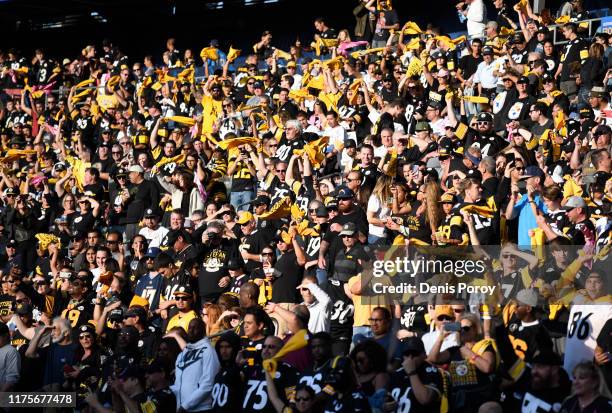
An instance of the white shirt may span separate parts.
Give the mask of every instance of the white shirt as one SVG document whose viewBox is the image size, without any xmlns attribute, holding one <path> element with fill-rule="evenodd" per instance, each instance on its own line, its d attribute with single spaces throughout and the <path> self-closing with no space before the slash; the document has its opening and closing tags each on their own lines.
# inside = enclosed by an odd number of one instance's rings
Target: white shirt
<svg viewBox="0 0 612 413">
<path fill-rule="evenodd" d="M 162 226 L 160 226 L 154 230 L 147 227 L 142 228 L 139 232 L 139 234 L 145 237 L 148 241 L 148 247 L 153 248 L 159 248 L 162 242 L 170 230 Z"/>
<path fill-rule="evenodd" d="M 371 195 L 368 201 L 367 212 L 373 212 L 375 218 L 382 219 L 386 217 L 391 215 L 391 211 L 386 205 L 382 206 L 377 196 Z M 386 228 L 370 224 L 369 225 L 369 234 L 373 235 L 377 237 L 382 237 L 386 236 Z"/>
<path fill-rule="evenodd" d="M 309 332 L 314 334 L 320 332 L 329 332 L 330 322 L 329 314 L 331 314 L 330 308 L 331 302 L 329 295 L 316 284 L 310 283 L 304 286 L 309 289 L 316 299 L 312 304 L 307 305 L 310 315 L 308 325 Z"/>
<path fill-rule="evenodd" d="M 493 73 L 496 68 L 495 60 L 488 64 L 484 61 L 478 64 L 478 66 L 476 71 L 474 75 L 473 82 L 481 84 L 483 88 L 487 89 L 491 89 L 497 87 L 497 77 Z"/>
<path fill-rule="evenodd" d="M 344 142 L 347 137 L 347 131 L 341 126 L 339 125 L 335 127 L 328 127 L 324 129 L 323 136 L 329 136 L 329 144 L 337 148 L 344 145 Z"/>
<path fill-rule="evenodd" d="M 478 36 L 484 36 L 484 32 L 486 19 L 486 7 L 483 2 L 483 0 L 473 0 L 473 2 L 468 5 L 467 10 L 466 19 L 467 17 L 467 29 L 469 37 Z"/>
<path fill-rule="evenodd" d="M 438 330 L 435 330 L 430 332 L 423 335 L 422 339 L 427 355 L 429 355 L 440 333 Z M 453 347 L 460 346 L 456 334 L 450 334 L 445 338 L 443 342 L 440 350 L 441 352 Z"/>
</svg>

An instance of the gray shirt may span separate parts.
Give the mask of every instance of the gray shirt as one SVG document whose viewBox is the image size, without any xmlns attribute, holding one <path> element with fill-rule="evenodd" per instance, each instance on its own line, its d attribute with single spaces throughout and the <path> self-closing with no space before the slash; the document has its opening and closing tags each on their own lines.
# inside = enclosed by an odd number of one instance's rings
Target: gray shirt
<svg viewBox="0 0 612 413">
<path fill-rule="evenodd" d="M 0 385 L 11 383 L 17 383 L 20 377 L 21 359 L 17 350 L 9 344 L 7 344 L 0 348 Z"/>
</svg>

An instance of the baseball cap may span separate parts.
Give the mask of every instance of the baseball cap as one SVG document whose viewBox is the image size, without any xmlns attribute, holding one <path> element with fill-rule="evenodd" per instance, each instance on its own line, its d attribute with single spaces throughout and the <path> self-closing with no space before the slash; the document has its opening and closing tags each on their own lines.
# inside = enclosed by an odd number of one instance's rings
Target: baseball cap
<svg viewBox="0 0 612 413">
<path fill-rule="evenodd" d="M 227 268 L 228 270 L 235 271 L 242 269 L 244 270 L 244 266 L 242 261 L 238 259 L 231 259 L 228 261 Z"/>
<path fill-rule="evenodd" d="M 252 213 L 248 211 L 240 211 L 238 214 L 238 219 L 236 220 L 237 224 L 242 225 L 246 224 L 254 219 L 254 217 Z"/>
<path fill-rule="evenodd" d="M 315 213 L 316 217 L 328 217 L 328 212 L 327 208 L 323 205 L 321 205 L 316 208 Z"/>
<path fill-rule="evenodd" d="M 338 208 L 338 204 L 337 200 L 333 198 L 329 198 L 329 199 L 325 204 L 326 208 L 328 211 L 333 210 L 337 210 Z"/>
<path fill-rule="evenodd" d="M 594 113 L 591 107 L 585 107 L 581 109 L 580 108 L 579 114 L 581 119 L 590 119 L 594 118 Z"/>
<path fill-rule="evenodd" d="M 294 61 L 289 61 L 286 66 L 287 67 L 296 67 L 296 62 Z"/>
<path fill-rule="evenodd" d="M 13 196 L 19 195 L 19 191 L 14 187 L 8 187 L 4 192 L 4 194 L 5 196 L 10 195 L 15 195 Z"/>
<path fill-rule="evenodd" d="M 342 230 L 339 235 L 342 236 L 346 235 L 349 236 L 353 236 L 356 232 L 356 227 L 354 223 L 350 222 L 343 225 Z"/>
<path fill-rule="evenodd" d="M 547 73 L 545 73 L 542 77 L 542 83 L 554 82 L 554 77 Z"/>
<path fill-rule="evenodd" d="M 442 203 L 448 203 L 455 204 L 457 201 L 456 195 L 452 193 L 447 192 L 447 193 L 442 194 L 439 201 L 437 202 Z"/>
<path fill-rule="evenodd" d="M 418 352 L 418 354 L 422 354 L 426 352 L 424 345 L 420 337 L 409 337 L 402 341 L 403 355 L 408 355 L 409 353 Z"/>
<path fill-rule="evenodd" d="M 131 172 L 144 173 L 144 169 L 139 165 L 133 165 L 129 167 L 128 171 Z"/>
<path fill-rule="evenodd" d="M 415 126 L 415 131 L 419 132 L 422 131 L 428 131 L 430 130 L 430 126 L 428 122 L 422 121 L 418 122 L 417 122 Z"/>
<path fill-rule="evenodd" d="M 355 140 L 351 139 L 346 139 L 344 142 L 344 147 L 347 148 L 356 148 L 357 146 Z"/>
<path fill-rule="evenodd" d="M 449 305 L 437 305 L 436 304 L 434 313 L 434 317 L 436 320 L 439 316 L 444 315 L 448 316 L 454 319 L 454 312 L 451 306 Z"/>
<path fill-rule="evenodd" d="M 538 296 L 537 292 L 533 289 L 523 289 L 517 293 L 516 299 L 519 303 L 533 307 L 536 307 L 538 303 Z"/>
<path fill-rule="evenodd" d="M 132 306 L 125 312 L 124 317 L 124 318 L 133 317 L 137 317 L 141 320 L 147 320 L 147 312 L 145 308 L 141 306 Z"/>
<path fill-rule="evenodd" d="M 466 152 L 464 156 L 471 161 L 474 165 L 478 166 L 481 160 L 470 154 L 471 153 Z M 471 172 L 472 170 L 468 171 Z"/>
<path fill-rule="evenodd" d="M 544 176 L 544 172 L 537 166 L 532 165 L 526 167 L 523 175 L 520 176 L 520 179 L 524 179 L 532 177 L 542 177 Z"/>
<path fill-rule="evenodd" d="M 145 257 L 146 258 L 150 257 L 152 258 L 156 258 L 159 254 L 161 251 L 159 248 L 155 247 L 149 247 L 146 252 Z"/>
<path fill-rule="evenodd" d="M 263 84 L 261 81 L 256 81 L 255 83 L 254 81 L 253 87 L 256 88 L 263 88 L 264 85 Z"/>
<path fill-rule="evenodd" d="M 15 313 L 18 315 L 26 315 L 31 314 L 33 309 L 31 304 L 27 303 L 19 303 L 16 307 Z"/>
<path fill-rule="evenodd" d="M 521 76 L 517 81 L 517 84 L 529 84 L 529 78 L 525 76 Z"/>
<path fill-rule="evenodd" d="M 339 199 L 350 199 L 354 197 L 354 194 L 352 190 L 345 186 L 341 186 L 337 191 L 336 198 Z"/>
<path fill-rule="evenodd" d="M 257 206 L 260 205 L 264 204 L 269 206 L 271 202 L 271 200 L 269 196 L 265 195 L 258 195 L 253 202 L 253 205 Z"/>
<path fill-rule="evenodd" d="M 491 113 L 487 112 L 482 112 L 478 114 L 477 121 L 482 122 L 493 122 L 493 116 Z"/>
<path fill-rule="evenodd" d="M 82 325 L 78 328 L 79 334 L 84 333 L 88 333 L 94 335 L 95 335 L 95 329 L 92 324 L 87 323 Z"/>
<path fill-rule="evenodd" d="M 600 86 L 593 86 L 591 89 L 590 94 L 591 96 L 596 97 L 605 97 L 606 93 L 606 91 L 604 87 Z"/>
<path fill-rule="evenodd" d="M 17 242 L 15 239 L 10 239 L 7 243 L 7 245 L 5 246 L 10 247 L 17 248 L 18 243 Z"/>
<path fill-rule="evenodd" d="M 111 310 L 107 318 L 111 321 L 122 321 L 124 317 L 124 312 L 122 308 L 116 308 L 112 310 Z"/>
<path fill-rule="evenodd" d="M 157 215 L 153 209 L 150 208 L 146 210 L 144 216 L 145 218 L 156 217 L 157 217 Z"/>
<path fill-rule="evenodd" d="M 494 53 L 493 48 L 489 46 L 485 46 L 484 48 L 483 46 L 482 53 L 484 55 L 493 55 Z"/>
<path fill-rule="evenodd" d="M 431 54 L 431 58 L 433 59 L 444 58 L 445 56 L 441 51 L 437 50 Z"/>
<path fill-rule="evenodd" d="M 188 285 L 180 285 L 174 293 L 175 296 L 192 296 L 193 292 L 193 289 Z"/>
<path fill-rule="evenodd" d="M 571 196 L 563 207 L 563 209 L 567 211 L 571 210 L 575 208 L 584 208 L 588 207 L 584 199 L 580 196 Z"/>
</svg>

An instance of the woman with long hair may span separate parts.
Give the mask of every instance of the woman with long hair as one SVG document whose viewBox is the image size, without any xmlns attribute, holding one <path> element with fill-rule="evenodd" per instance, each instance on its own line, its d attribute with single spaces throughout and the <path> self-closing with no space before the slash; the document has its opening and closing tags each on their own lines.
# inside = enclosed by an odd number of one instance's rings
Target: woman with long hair
<svg viewBox="0 0 612 413">
<path fill-rule="evenodd" d="M 580 81 L 579 100 L 578 104 L 584 107 L 590 107 L 589 100 L 590 91 L 594 84 L 602 81 L 606 72 L 606 68 L 604 62 L 604 57 L 605 53 L 604 46 L 599 43 L 594 43 L 589 47 L 588 57 L 582 64 L 580 70 Z"/>
<path fill-rule="evenodd" d="M 369 226 L 368 244 L 384 244 L 387 236 L 387 231 L 385 225 L 387 217 L 392 213 L 391 207 L 393 203 L 393 194 L 391 190 L 391 178 L 387 175 L 382 175 L 378 180 L 369 198 L 366 212 Z"/>
<path fill-rule="evenodd" d="M 218 322 L 222 312 L 220 307 L 216 304 L 210 303 L 204 303 L 201 313 L 201 317 L 204 322 L 206 326 L 206 335 L 209 336 L 217 333 L 220 329 Z"/>
<path fill-rule="evenodd" d="M 349 356 L 354 363 L 358 382 L 362 392 L 369 398 L 373 396 L 383 388 L 384 390 L 389 380 L 389 376 L 387 372 L 387 353 L 381 345 L 371 340 L 365 340 L 355 346 Z"/>
<path fill-rule="evenodd" d="M 456 412 L 476 412 L 479 406 L 485 402 L 497 400 L 497 389 L 493 382 L 495 372 L 499 363 L 494 341 L 490 339 L 483 339 L 483 331 L 480 319 L 477 315 L 470 313 L 464 313 L 460 319 L 461 328 L 460 332 L 453 332 L 445 330 L 437 338 L 428 356 L 427 360 L 435 364 L 449 364 L 448 370 L 451 376 L 452 404 Z M 459 346 L 452 347 L 444 351 L 440 351 L 444 339 L 451 334 L 459 335 Z"/>
<path fill-rule="evenodd" d="M 97 268 L 96 259 L 96 248 L 94 247 L 89 247 L 86 249 L 85 256 L 85 261 L 86 261 L 85 265 L 86 269 L 93 270 L 91 269 Z"/>
<path fill-rule="evenodd" d="M 573 373 L 574 378 L 573 383 L 573 395 L 566 399 L 562 405 L 560 411 L 567 413 L 598 412 L 610 411 L 610 407 L 612 403 L 610 392 L 606 385 L 605 381 L 601 372 L 595 364 L 590 361 L 586 361 L 579 364 L 574 368 Z"/>
</svg>

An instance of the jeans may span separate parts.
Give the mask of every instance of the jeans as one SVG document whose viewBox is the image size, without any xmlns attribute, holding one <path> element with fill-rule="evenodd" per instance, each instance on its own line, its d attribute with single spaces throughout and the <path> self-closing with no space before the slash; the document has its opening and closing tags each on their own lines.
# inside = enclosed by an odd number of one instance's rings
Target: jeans
<svg viewBox="0 0 612 413">
<path fill-rule="evenodd" d="M 239 191 L 237 192 L 230 192 L 230 201 L 231 205 L 235 208 L 236 212 L 241 211 L 246 211 L 250 208 L 248 203 L 254 199 L 254 191 Z"/>
</svg>

